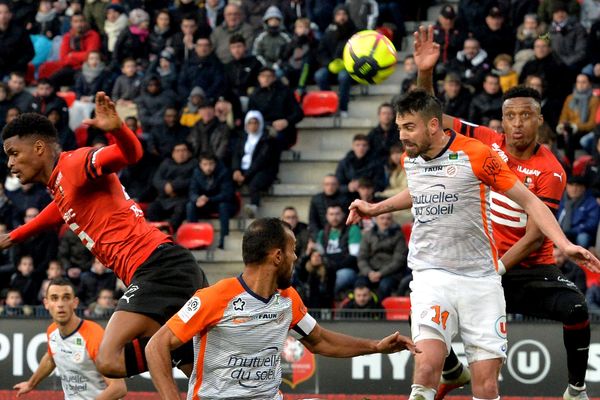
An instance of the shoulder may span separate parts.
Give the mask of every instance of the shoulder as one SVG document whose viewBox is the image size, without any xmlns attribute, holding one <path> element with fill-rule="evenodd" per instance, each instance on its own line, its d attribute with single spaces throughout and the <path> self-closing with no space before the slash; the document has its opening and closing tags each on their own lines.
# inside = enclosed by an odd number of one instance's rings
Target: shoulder
<svg viewBox="0 0 600 400">
<path fill-rule="evenodd" d="M 84 335 L 89 334 L 95 337 L 96 335 L 102 336 L 104 331 L 104 329 L 101 325 L 94 321 L 88 320 L 83 320 L 82 327 L 81 325 L 80 332 Z"/>
<path fill-rule="evenodd" d="M 536 166 L 540 168 L 543 172 L 550 173 L 557 173 L 561 174 L 565 177 L 565 171 L 563 167 L 553 153 L 549 149 L 542 145 L 540 147 L 536 154 L 534 159 Z"/>
<path fill-rule="evenodd" d="M 52 322 L 48 327 L 46 332 L 48 336 L 52 334 L 52 333 L 58 329 L 58 327 L 56 323 L 54 322 Z"/>
</svg>

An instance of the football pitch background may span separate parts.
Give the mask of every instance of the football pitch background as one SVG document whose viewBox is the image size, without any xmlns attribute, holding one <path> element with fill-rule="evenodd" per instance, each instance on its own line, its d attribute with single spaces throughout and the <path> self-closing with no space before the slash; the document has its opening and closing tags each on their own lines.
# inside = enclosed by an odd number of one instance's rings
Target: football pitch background
<svg viewBox="0 0 600 400">
<path fill-rule="evenodd" d="M 376 354 L 348 359 L 332 359 L 310 354 L 299 342 L 289 338 L 281 354 L 283 384 L 281 389 L 287 399 L 294 400 L 306 398 L 361 400 L 365 399 L 378 400 L 405 399 L 410 391 L 413 363 L 411 355 L 406 351 L 390 355 Z M 508 327 L 509 348 L 507 361 L 501 371 L 500 388 L 503 399 L 560 399 L 567 383 L 566 360 L 560 323 L 530 322 L 509 322 Z M 51 320 L 39 319 L 0 319 L 0 400 L 17 398 L 11 390 L 13 385 L 29 378 L 47 348 L 45 331 Z M 376 321 L 321 321 L 321 326 L 344 333 L 362 337 L 379 338 L 398 330 L 405 335 L 410 335 L 408 322 Z M 589 397 L 600 399 L 600 324 L 592 323 L 592 336 L 586 381 Z M 126 380 L 129 392 L 127 399 L 146 400 L 158 399 L 148 374 Z M 22 398 L 36 400 L 48 400 L 63 398 L 59 377 L 52 375 L 39 385 L 37 390 Z M 455 391 L 448 399 L 471 399 L 468 388 Z M 187 388 L 185 376 L 177 370 L 176 377 L 182 393 Z M 464 361 L 463 345 L 458 341 L 452 345 L 459 356 Z M 241 368 L 231 373 L 241 378 L 249 372 Z M 252 371 L 252 375 L 259 373 L 266 377 L 271 376 L 267 371 Z"/>
</svg>

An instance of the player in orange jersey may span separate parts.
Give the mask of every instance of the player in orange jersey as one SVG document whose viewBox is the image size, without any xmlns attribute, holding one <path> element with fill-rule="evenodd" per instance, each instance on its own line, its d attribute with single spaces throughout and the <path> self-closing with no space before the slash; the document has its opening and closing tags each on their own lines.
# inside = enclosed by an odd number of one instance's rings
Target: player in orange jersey
<svg viewBox="0 0 600 400">
<path fill-rule="evenodd" d="M 244 270 L 238 277 L 222 280 L 211 287 L 197 291 L 187 304 L 154 335 L 146 349 L 152 379 L 162 399 L 179 399 L 179 392 L 173 379 L 169 359 L 170 350 L 193 338 L 197 359 L 188 387 L 188 399 L 283 399 L 279 388 L 281 377 L 280 358 L 288 333 L 298 339 L 313 353 L 334 357 L 350 357 L 378 352 L 391 353 L 407 349 L 414 353 L 418 352 L 409 338 L 402 336 L 397 332 L 381 340 L 360 339 L 323 329 L 308 312 L 296 290 L 290 286 L 295 256 L 295 238 L 290 226 L 276 217 L 255 220 L 245 232 L 242 243 Z"/>
<path fill-rule="evenodd" d="M 80 301 L 75 295 L 75 290 L 72 284 L 66 278 L 58 278 L 50 281 L 44 300 L 44 305 L 51 315 L 53 322 L 47 329 L 48 345 L 48 352 L 44 354 L 37 369 L 28 381 L 21 382 L 14 386 L 18 397 L 31 391 L 56 368 L 60 374 L 65 399 L 80 399 L 84 398 L 106 400 L 123 398 L 127 392 L 127 388 L 123 379 L 107 379 L 98 372 L 95 362 L 103 332 L 103 328 L 95 322 L 81 319 L 74 313 Z"/>
<path fill-rule="evenodd" d="M 142 147 L 134 133 L 130 131 L 117 115 L 114 104 L 102 91 L 96 94 L 96 118 L 83 122 L 113 134 L 116 144 L 98 149 L 87 147 L 67 152 L 60 152 L 56 131 L 48 119 L 38 114 L 26 113 L 6 125 L 2 133 L 10 171 L 23 183 L 37 182 L 46 184 L 54 200 L 34 219 L 0 238 L 0 249 L 4 249 L 44 230 L 55 228 L 65 222 L 83 243 L 102 263 L 110 268 L 128 286 L 109 322 L 95 363 L 102 374 L 109 377 L 122 377 L 135 375 L 147 370 L 144 348 L 151 335 L 179 309 L 198 288 L 206 286 L 205 276 L 191 253 L 173 243 L 172 239 L 147 223 L 139 206 L 127 195 L 116 174 L 121 168 L 138 161 L 142 155 Z M 193 353 L 191 344 L 173 356 L 175 364 L 191 366 Z"/>
<path fill-rule="evenodd" d="M 568 386 L 563 395 L 564 399 L 587 399 L 585 380 L 590 340 L 589 316 L 585 297 L 572 282 L 568 281 L 556 266 L 553 254 L 553 246 L 523 209 L 500 193 L 491 192 L 491 215 L 494 237 L 503 266 L 500 273 L 508 272 L 502 276 L 507 312 L 528 315 L 562 322 L 564 342 L 567 354 Z M 500 134 L 486 127 L 475 125 L 447 115 L 443 115 L 443 125 L 467 136 L 475 138 L 488 145 L 505 161 L 521 182 L 556 214 L 566 183 L 566 174 L 555 156 L 546 148 L 537 143 L 538 130 L 543 123 L 540 94 L 533 89 L 519 86 L 504 93 L 502 126 L 505 134 Z M 440 49 L 433 41 L 432 28 L 421 27 L 415 35 L 415 60 L 419 69 L 418 85 L 433 93 L 432 71 L 439 57 Z M 468 382 L 470 373 L 458 360 L 452 351 L 444 364 L 444 373 L 436 398 L 441 399 L 451 390 Z M 538 301 L 530 301 L 533 297 Z"/>
</svg>

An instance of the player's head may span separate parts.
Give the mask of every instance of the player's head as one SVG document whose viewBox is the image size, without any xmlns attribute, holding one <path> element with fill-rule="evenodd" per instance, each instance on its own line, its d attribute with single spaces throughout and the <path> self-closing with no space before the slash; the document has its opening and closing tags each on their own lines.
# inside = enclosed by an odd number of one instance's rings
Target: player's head
<svg viewBox="0 0 600 400">
<path fill-rule="evenodd" d="M 293 266 L 296 259 L 295 250 L 295 245 L 296 239 L 289 225 L 285 222 L 278 218 L 261 218 L 254 221 L 246 230 L 243 237 L 242 246 L 242 255 L 244 263 L 247 267 L 256 267 L 274 269 L 276 278 L 277 288 L 283 289 L 288 288 L 291 284 L 291 278 Z"/>
<path fill-rule="evenodd" d="M 75 311 L 79 304 L 79 300 L 75 294 L 75 289 L 72 283 L 68 279 L 60 277 L 49 282 L 44 300 L 44 306 L 49 312 L 54 322 L 60 325 L 64 325 L 68 323 L 74 315 Z"/>
<path fill-rule="evenodd" d="M 433 136 L 442 132 L 442 106 L 437 98 L 420 89 L 406 93 L 395 103 L 396 117 L 396 123 L 398 127 L 401 141 L 407 154 L 410 158 L 414 158 L 426 153 L 430 150 L 433 140 Z"/>
<path fill-rule="evenodd" d="M 502 115 L 502 126 L 505 133 L 508 146 L 520 151 L 522 151 L 536 144 L 538 130 L 543 123 L 543 117 L 541 113 L 541 100 L 540 93 L 535 89 L 521 85 L 519 85 L 508 90 L 503 96 Z"/>
<path fill-rule="evenodd" d="M 45 183 L 42 178 L 42 173 L 47 166 L 54 163 L 57 150 L 57 132 L 53 124 L 44 116 L 34 113 L 25 113 L 20 115 L 5 126 L 2 132 L 2 138 L 4 142 L 4 150 L 8 157 L 8 168 L 19 180 L 23 184 L 37 182 Z"/>
</svg>

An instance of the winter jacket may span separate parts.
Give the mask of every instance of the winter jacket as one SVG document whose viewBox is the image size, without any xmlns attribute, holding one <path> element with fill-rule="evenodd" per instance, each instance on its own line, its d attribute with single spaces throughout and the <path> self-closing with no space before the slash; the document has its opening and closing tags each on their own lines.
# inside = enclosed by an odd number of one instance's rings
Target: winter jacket
<svg viewBox="0 0 600 400">
<path fill-rule="evenodd" d="M 142 42 L 139 36 L 132 33 L 130 29 L 125 29 L 120 34 L 115 45 L 112 64 L 114 68 L 118 68 L 122 63 L 124 59 L 130 57 L 134 59 L 141 65 L 145 67 L 147 66 L 150 53 L 150 47 L 148 37 Z"/>
<path fill-rule="evenodd" d="M 163 123 L 155 127 L 150 132 L 150 136 L 148 142 L 149 151 L 158 155 L 162 160 L 170 157 L 174 146 L 177 144 L 187 140 L 190 130 L 190 129 L 177 123 L 172 127 L 168 127 Z"/>
<path fill-rule="evenodd" d="M 346 194 L 338 190 L 335 194 L 328 196 L 323 192 L 314 195 L 311 199 L 309 209 L 309 229 L 311 237 L 315 241 L 318 232 L 324 228 L 327 223 L 326 216 L 326 212 L 329 205 L 340 204 L 345 211 L 348 207 L 351 201 Z"/>
<path fill-rule="evenodd" d="M 587 233 L 595 236 L 600 218 L 600 207 L 590 191 L 586 191 L 582 198 L 574 200 L 568 198 L 566 191 L 563 196 L 558 213 L 558 221 L 566 235 L 570 237 L 575 236 L 580 233 Z M 570 226 L 564 226 L 566 222 L 565 219 L 568 208 L 572 208 L 571 220 Z"/>
<path fill-rule="evenodd" d="M 438 96 L 439 100 L 442 102 L 443 108 L 444 113 L 462 119 L 467 120 L 469 115 L 469 109 L 472 96 L 466 88 L 461 87 L 459 93 L 455 98 L 451 99 L 449 98 L 443 93 Z"/>
<path fill-rule="evenodd" d="M 496 56 L 503 53 L 511 55 L 514 53 L 515 35 L 512 30 L 507 27 L 505 23 L 499 30 L 493 31 L 485 24 L 479 27 L 474 33 L 475 37 L 479 40 L 481 46 L 488 54 L 488 60 L 493 61 Z"/>
<path fill-rule="evenodd" d="M 464 32 L 456 28 L 451 29 L 447 31 L 443 29 L 438 21 L 434 26 L 434 41 L 440 45 L 440 62 L 446 63 L 450 60 L 456 57 L 457 52 L 463 48 L 464 41 L 467 36 Z"/>
<path fill-rule="evenodd" d="M 345 4 L 348 9 L 350 18 L 353 22 L 358 30 L 375 29 L 378 17 L 379 17 L 379 7 L 377 1 L 373 0 L 346 0 Z"/>
<path fill-rule="evenodd" d="M 229 203 L 233 203 L 235 195 L 234 185 L 231 173 L 223 164 L 218 163 L 212 176 L 208 177 L 203 173 L 199 167 L 195 167 L 190 181 L 189 194 L 189 201 L 195 203 L 198 198 L 203 195 L 208 197 L 211 204 L 216 204 L 225 202 Z"/>
<path fill-rule="evenodd" d="M 475 124 L 482 125 L 487 125 L 491 119 L 502 119 L 502 94 L 500 91 L 493 95 L 491 95 L 484 91 L 473 97 L 469 110 L 469 121 Z"/>
<path fill-rule="evenodd" d="M 357 270 L 357 258 L 358 252 L 351 251 L 351 245 L 356 245 L 360 246 L 361 234 L 360 228 L 356 225 L 346 226 L 344 223 L 337 231 L 327 224 L 319 233 L 317 237 L 317 245 L 323 251 L 323 255 L 327 260 L 328 267 L 335 270 L 347 268 Z M 330 239 L 333 234 L 339 234 L 338 238 L 330 243 Z M 335 243 L 334 246 L 329 244 Z"/>
<path fill-rule="evenodd" d="M 215 116 L 210 122 L 206 123 L 202 120 L 197 122 L 192 129 L 188 137 L 188 142 L 192 145 L 193 151 L 193 156 L 196 157 L 202 152 L 209 151 L 213 153 L 219 160 L 225 162 L 228 156 L 229 144 L 231 133 L 227 125 L 223 123 Z"/>
<path fill-rule="evenodd" d="M 255 40 L 253 46 L 253 50 L 252 52 L 263 65 L 274 67 L 281 67 L 283 63 L 283 57 L 288 44 L 291 42 L 291 38 L 286 32 L 280 31 L 274 34 L 267 31 L 262 31 Z"/>
<path fill-rule="evenodd" d="M 262 65 L 258 59 L 254 56 L 247 56 L 239 60 L 232 60 L 225 65 L 225 76 L 228 88 L 232 91 L 235 96 L 248 96 L 248 89 L 252 87 L 258 87 L 258 82 L 257 77 Z"/>
<path fill-rule="evenodd" d="M 241 34 L 244 38 L 248 49 L 252 48 L 254 36 L 254 30 L 252 26 L 247 23 L 243 22 L 236 27 L 231 29 L 227 27 L 225 22 L 213 30 L 210 37 L 215 53 L 222 63 L 226 63 L 232 60 L 232 57 L 229 48 L 229 39 L 235 34 Z"/>
<path fill-rule="evenodd" d="M 63 37 L 60 48 L 59 55 L 59 62 L 64 66 L 69 66 L 75 69 L 80 69 L 83 63 L 87 60 L 88 54 L 92 51 L 100 51 L 101 47 L 101 39 L 99 34 L 90 28 L 79 37 L 75 38 L 73 36 L 73 31 L 66 33 Z"/>
<path fill-rule="evenodd" d="M 73 231 L 67 229 L 61 238 L 58 247 L 58 257 L 65 270 L 72 266 L 76 266 L 84 270 L 90 269 L 94 257 L 85 246 Z"/>
<path fill-rule="evenodd" d="M 407 261 L 408 247 L 400 226 L 394 224 L 384 232 L 380 231 L 377 225 L 363 234 L 358 257 L 358 266 L 360 274 L 365 276 L 372 271 L 376 271 L 381 273 L 382 277 L 391 276 L 401 277 L 407 266 Z"/>
<path fill-rule="evenodd" d="M 86 306 L 95 301 L 101 289 L 105 289 L 114 290 L 116 286 L 116 276 L 111 270 L 107 269 L 104 273 L 100 275 L 90 270 L 82 273 L 78 296 L 83 306 Z"/>
<path fill-rule="evenodd" d="M 485 75 L 490 69 L 487 53 L 485 50 L 481 49 L 479 53 L 471 60 L 467 60 L 463 51 L 459 51 L 454 59 L 449 62 L 448 71 L 457 73 L 460 77 L 463 84 L 469 85 L 477 91 L 481 90 Z"/>
<path fill-rule="evenodd" d="M 379 125 L 371 130 L 368 134 L 369 146 L 370 151 L 379 161 L 383 166 L 388 160 L 391 146 L 401 143 L 400 142 L 397 125 L 393 122 L 389 130 L 385 131 L 384 130 L 381 125 Z"/>
<path fill-rule="evenodd" d="M 46 97 L 34 97 L 33 102 L 30 107 L 30 111 L 39 113 L 45 115 L 47 115 L 49 111 L 55 109 L 60 111 L 61 115 L 61 120 L 68 124 L 69 118 L 68 106 L 64 100 L 53 93 Z"/>
<path fill-rule="evenodd" d="M 258 110 L 263 114 L 264 120 L 266 125 L 270 125 L 273 121 L 280 119 L 286 119 L 290 126 L 294 126 L 303 119 L 304 115 L 302 110 L 295 98 L 291 89 L 279 81 L 275 81 L 271 86 L 265 88 L 257 87 L 250 97 L 248 107 L 249 110 Z"/>
<path fill-rule="evenodd" d="M 551 24 L 549 31 L 551 45 L 553 52 L 561 62 L 571 68 L 580 68 L 584 65 L 587 55 L 587 33 L 580 23 L 570 18 L 564 27 L 558 28 L 555 24 Z"/>
<path fill-rule="evenodd" d="M 131 101 L 135 99 L 140 95 L 142 87 L 142 77 L 136 74 L 132 77 L 128 77 L 124 75 L 120 75 L 115 81 L 112 91 L 111 98 L 114 102 L 120 99 Z"/>
<path fill-rule="evenodd" d="M 144 130 L 151 131 L 163 123 L 164 113 L 165 109 L 176 104 L 176 96 L 171 90 L 164 90 L 157 94 L 151 94 L 145 91 L 137 98 L 134 100 L 138 108 L 138 118 Z"/>
<path fill-rule="evenodd" d="M 161 205 L 163 209 L 172 209 L 177 203 L 187 202 L 191 177 L 194 169 L 197 165 L 197 160 L 191 159 L 182 164 L 178 164 L 171 158 L 163 160 L 156 172 L 152 181 L 153 186 L 157 190 L 159 194 L 156 200 Z M 167 196 L 164 191 L 165 184 L 170 182 L 176 195 L 172 197 Z"/>
<path fill-rule="evenodd" d="M 7 75 L 13 71 L 18 71 L 24 73 L 27 71 L 27 64 L 34 58 L 34 48 L 27 32 L 13 21 L 8 26 L 7 30 L 0 32 L 0 77 Z"/>
<path fill-rule="evenodd" d="M 374 184 L 376 192 L 381 191 L 385 188 L 385 176 L 383 164 L 370 153 L 366 154 L 362 159 L 358 159 L 353 151 L 349 151 L 345 157 L 339 162 L 336 171 L 336 176 L 340 184 L 340 189 L 343 193 L 348 191 L 347 185 L 350 181 L 365 177 L 369 178 Z"/>
<path fill-rule="evenodd" d="M 588 102 L 589 114 L 586 121 L 582 121 L 578 111 L 570 107 L 571 102 L 573 99 L 573 94 L 571 94 L 564 100 L 562 111 L 561 110 L 559 121 L 564 122 L 573 123 L 577 125 L 577 134 L 584 134 L 593 130 L 596 125 L 595 119 L 596 113 L 600 105 L 600 98 L 592 95 Z"/>
<path fill-rule="evenodd" d="M 241 162 L 244 155 L 244 147 L 248 137 L 248 133 L 244 133 L 238 141 L 232 160 L 232 171 L 241 170 L 246 182 L 251 180 L 258 172 L 265 172 L 274 179 L 277 175 L 279 168 L 279 151 L 276 141 L 266 133 L 263 133 L 254 150 L 250 166 L 246 171 L 242 171 Z"/>
<path fill-rule="evenodd" d="M 554 55 L 552 52 L 542 59 L 535 58 L 525 63 L 521 71 L 519 78 L 519 83 L 524 83 L 527 76 L 532 75 L 537 75 L 543 78 L 546 83 L 552 83 L 547 85 L 547 96 L 553 96 L 562 99 L 571 91 L 571 82 L 564 78 L 567 73 L 566 69 Z"/>
<path fill-rule="evenodd" d="M 327 67 L 330 62 L 337 58 L 342 58 L 343 53 L 343 49 L 348 39 L 356 32 L 356 28 L 350 19 L 347 23 L 341 26 L 334 24 L 329 25 L 321 38 L 317 52 L 317 58 L 321 67 Z"/>
<path fill-rule="evenodd" d="M 180 74 L 178 81 L 178 95 L 182 98 L 187 98 L 192 88 L 197 86 L 202 88 L 206 94 L 207 98 L 215 100 L 225 92 L 225 78 L 223 65 L 213 52 L 209 55 L 201 59 L 194 54 L 184 65 Z"/>
<path fill-rule="evenodd" d="M 107 71 L 103 71 L 91 82 L 87 82 L 82 73 L 78 72 L 75 77 L 75 81 L 74 90 L 76 94 L 77 99 L 79 99 L 83 96 L 95 96 L 96 93 L 100 91 L 107 92 L 108 94 L 111 81 L 110 77 L 110 73 Z"/>
</svg>

